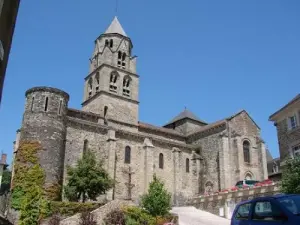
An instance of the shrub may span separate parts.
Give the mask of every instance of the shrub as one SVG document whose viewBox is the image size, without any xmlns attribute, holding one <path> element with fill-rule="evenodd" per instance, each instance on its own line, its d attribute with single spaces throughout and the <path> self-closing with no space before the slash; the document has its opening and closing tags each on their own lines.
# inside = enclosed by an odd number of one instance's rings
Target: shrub
<svg viewBox="0 0 300 225">
<path fill-rule="evenodd" d="M 50 204 L 51 212 L 55 214 L 59 214 L 67 216 L 69 216 L 73 215 L 77 213 L 80 213 L 88 211 L 90 212 L 91 211 L 98 208 L 104 204 L 98 203 L 92 203 L 86 202 L 88 203 L 74 202 L 58 202 L 52 201 Z"/>
<path fill-rule="evenodd" d="M 137 221 L 129 216 L 125 216 L 126 220 L 125 218 L 125 224 L 128 225 L 140 225 L 140 222 Z"/>
<path fill-rule="evenodd" d="M 163 216 L 167 214 L 171 208 L 171 195 L 164 187 L 164 185 L 162 181 L 160 181 L 154 174 L 153 179 L 153 180 L 150 184 L 148 193 L 143 196 L 142 197 L 141 202 L 141 206 L 147 210 L 151 215 L 155 217 L 159 216 Z"/>
<path fill-rule="evenodd" d="M 125 213 L 126 217 L 130 218 L 133 222 L 134 221 L 138 222 L 138 224 L 143 224 L 146 222 L 147 225 L 156 225 L 156 219 L 152 216 L 146 211 L 140 208 L 132 206 L 127 207 L 123 208 L 123 212 Z"/>
<path fill-rule="evenodd" d="M 288 159 L 286 162 L 286 164 L 282 174 L 281 191 L 282 192 L 286 194 L 299 194 L 300 192 L 300 157 L 296 157 L 295 159 Z"/>
<path fill-rule="evenodd" d="M 110 225 L 125 225 L 125 217 L 124 212 L 119 209 L 115 209 L 117 210 L 114 210 L 107 214 L 105 218 L 104 219 L 105 224 Z"/>
<path fill-rule="evenodd" d="M 82 213 L 81 213 L 79 225 L 96 225 L 97 223 L 95 219 L 94 218 L 93 214 L 87 211 Z"/>
<path fill-rule="evenodd" d="M 95 155 L 92 151 L 88 150 L 83 156 L 83 158 L 78 160 L 76 167 L 67 167 L 68 180 L 68 184 L 64 187 L 64 191 L 65 195 L 69 200 L 74 201 L 74 200 L 79 201 L 81 198 L 84 203 L 88 199 L 95 200 L 99 195 L 107 193 L 105 192 L 113 187 L 114 182 L 109 176 L 108 172 L 103 168 L 103 164 L 101 162 L 97 162 Z"/>
</svg>

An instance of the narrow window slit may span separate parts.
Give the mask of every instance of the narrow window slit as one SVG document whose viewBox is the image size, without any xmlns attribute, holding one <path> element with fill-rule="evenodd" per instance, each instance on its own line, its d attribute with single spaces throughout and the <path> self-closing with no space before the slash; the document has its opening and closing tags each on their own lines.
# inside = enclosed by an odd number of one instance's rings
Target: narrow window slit
<svg viewBox="0 0 300 225">
<path fill-rule="evenodd" d="M 48 97 L 46 97 L 45 104 L 44 112 L 45 111 L 46 112 L 48 108 Z"/>
<path fill-rule="evenodd" d="M 33 97 L 32 96 L 31 109 L 31 113 L 33 111 L 34 103 L 35 98 Z"/>
<path fill-rule="evenodd" d="M 59 109 L 58 114 L 60 115 L 61 114 L 62 100 L 60 100 L 59 105 Z"/>
</svg>

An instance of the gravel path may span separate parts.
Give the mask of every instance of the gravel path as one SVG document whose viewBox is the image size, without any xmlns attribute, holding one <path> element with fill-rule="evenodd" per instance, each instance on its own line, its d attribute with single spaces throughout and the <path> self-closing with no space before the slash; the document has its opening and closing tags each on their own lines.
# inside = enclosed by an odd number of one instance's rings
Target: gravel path
<svg viewBox="0 0 300 225">
<path fill-rule="evenodd" d="M 213 214 L 203 211 L 195 209 L 197 208 L 191 207 L 175 207 L 170 211 L 179 215 L 179 225 L 230 225 L 230 220 L 222 218 Z"/>
</svg>

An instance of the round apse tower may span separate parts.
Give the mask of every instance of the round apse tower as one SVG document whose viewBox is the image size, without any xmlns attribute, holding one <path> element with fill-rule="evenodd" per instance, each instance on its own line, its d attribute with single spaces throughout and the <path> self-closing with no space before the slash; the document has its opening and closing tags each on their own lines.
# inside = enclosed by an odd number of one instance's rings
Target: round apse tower
<svg viewBox="0 0 300 225">
<path fill-rule="evenodd" d="M 62 184 L 63 170 L 64 157 L 66 133 L 66 118 L 68 107 L 69 95 L 65 92 L 56 88 L 44 87 L 35 87 L 26 91 L 26 102 L 21 131 L 20 140 L 39 141 L 43 150 L 38 152 L 39 163 L 44 170 L 46 175 L 45 187 L 49 187 L 52 185 Z"/>
</svg>

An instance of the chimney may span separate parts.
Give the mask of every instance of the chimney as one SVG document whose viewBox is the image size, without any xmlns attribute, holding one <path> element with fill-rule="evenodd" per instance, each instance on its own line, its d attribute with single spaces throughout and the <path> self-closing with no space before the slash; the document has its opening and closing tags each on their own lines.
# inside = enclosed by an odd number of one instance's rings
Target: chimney
<svg viewBox="0 0 300 225">
<path fill-rule="evenodd" d="M 7 154 L 3 154 L 2 152 L 1 158 L 0 165 L 7 165 L 6 161 L 7 157 Z"/>
</svg>

